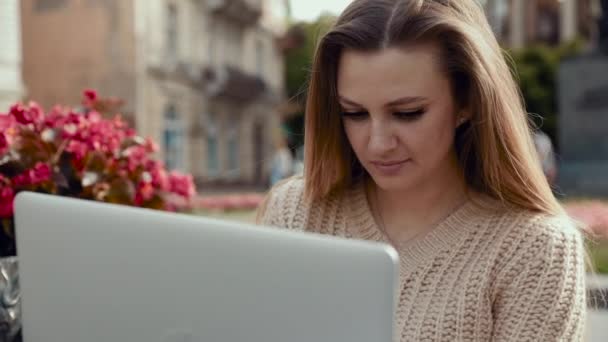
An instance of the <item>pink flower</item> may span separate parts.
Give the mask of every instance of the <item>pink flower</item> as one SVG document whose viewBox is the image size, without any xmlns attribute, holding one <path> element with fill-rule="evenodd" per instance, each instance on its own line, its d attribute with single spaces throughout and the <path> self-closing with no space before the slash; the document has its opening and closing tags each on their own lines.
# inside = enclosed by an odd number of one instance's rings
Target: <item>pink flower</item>
<svg viewBox="0 0 608 342">
<path fill-rule="evenodd" d="M 32 101 L 30 101 L 28 105 L 28 110 L 30 114 L 31 118 L 32 117 L 36 123 L 40 121 L 44 116 L 44 111 L 40 105 L 36 102 Z"/>
<path fill-rule="evenodd" d="M 24 187 L 31 185 L 31 181 L 29 177 L 29 173 L 27 171 L 14 177 L 12 180 L 14 186 L 19 188 Z"/>
<path fill-rule="evenodd" d="M 39 162 L 35 165 L 34 169 L 30 170 L 30 177 L 32 181 L 32 183 L 37 184 L 39 184 L 47 181 L 51 179 L 52 171 L 51 167 L 47 164 L 45 163 Z"/>
<path fill-rule="evenodd" d="M 33 169 L 29 169 L 13 178 L 13 184 L 17 187 L 23 187 L 33 185 L 37 185 L 45 182 L 51 179 L 51 168 L 47 163 L 38 162 Z"/>
<path fill-rule="evenodd" d="M 97 124 L 102 122 L 102 117 L 100 113 L 96 111 L 92 111 L 86 114 L 86 118 L 90 124 Z"/>
<path fill-rule="evenodd" d="M 196 192 L 192 177 L 191 175 L 185 175 L 175 171 L 172 171 L 169 176 L 169 180 L 170 186 L 169 191 L 177 194 L 188 199 L 194 196 Z"/>
<path fill-rule="evenodd" d="M 126 149 L 123 153 L 127 158 L 127 169 L 129 172 L 133 172 L 139 167 L 143 167 L 147 158 L 147 153 L 144 147 L 140 146 L 133 146 Z"/>
<path fill-rule="evenodd" d="M 608 239 L 608 205 L 599 201 L 584 201 L 582 202 L 569 203 L 565 204 L 565 208 L 569 215 L 585 224 L 590 230 L 600 238 Z"/>
<path fill-rule="evenodd" d="M 0 132 L 0 154 L 3 154 L 8 147 L 9 146 L 8 141 L 4 133 L 5 132 Z"/>
<path fill-rule="evenodd" d="M 7 186 L 3 186 L 5 187 L 0 187 L 0 218 L 11 218 L 13 215 L 13 205 L 15 194 L 13 189 Z"/>
<path fill-rule="evenodd" d="M 16 104 L 12 106 L 11 105 L 10 111 L 9 113 L 20 123 L 25 124 L 30 123 L 26 120 L 27 118 L 26 111 L 25 107 L 21 104 Z"/>
<path fill-rule="evenodd" d="M 154 153 L 158 151 L 159 151 L 159 147 L 152 139 L 148 138 L 145 141 L 145 147 L 147 152 Z"/>
<path fill-rule="evenodd" d="M 74 154 L 77 160 L 79 160 L 83 159 L 86 154 L 89 150 L 88 146 L 84 143 L 83 143 L 79 141 L 73 140 L 71 141 L 70 141 L 66 149 L 66 151 L 70 152 Z"/>
<path fill-rule="evenodd" d="M 94 105 L 98 98 L 97 92 L 92 89 L 88 89 L 83 92 L 83 98 L 82 102 L 85 107 L 90 108 Z"/>
<path fill-rule="evenodd" d="M 137 187 L 137 190 L 135 198 L 135 204 L 139 206 L 140 206 L 145 202 L 149 200 L 154 196 L 155 190 L 151 183 L 147 182 L 140 182 Z"/>
<path fill-rule="evenodd" d="M 15 120 L 13 116 L 4 113 L 0 113 L 0 131 L 4 132 L 15 125 Z"/>
<path fill-rule="evenodd" d="M 151 200 L 159 200 L 151 204 L 155 207 L 162 207 L 172 210 L 178 210 L 186 207 L 196 192 L 191 176 L 175 173 L 169 175 L 163 163 L 154 159 L 152 154 L 158 151 L 158 146 L 150 139 L 141 139 L 133 128 L 118 115 L 108 120 L 100 113 L 108 114 L 121 103 L 117 100 L 100 99 L 94 90 L 85 90 L 83 94 L 83 100 L 86 110 L 82 113 L 68 107 L 55 106 L 47 114 L 35 101 L 26 105 L 19 103 L 11 107 L 8 114 L 0 114 L 0 155 L 13 145 L 13 141 L 25 141 L 31 146 L 40 146 L 42 150 L 34 156 L 22 156 L 18 161 L 27 170 L 9 179 L 0 177 L 1 211 L 6 215 L 12 215 L 12 199 L 15 193 L 24 189 L 35 191 L 42 190 L 41 184 L 45 187 L 44 191 L 57 191 L 58 187 L 66 187 L 66 194 L 100 200 L 109 199 L 108 190 L 98 185 L 105 184 L 118 177 L 131 182 L 137 179 L 134 201 L 128 204 L 145 205 Z M 98 174 L 93 193 L 83 192 L 79 187 L 71 188 L 74 182 L 67 183 L 62 180 L 69 178 L 74 181 L 80 181 L 87 163 L 92 169 L 105 171 Z M 53 167 L 58 163 L 68 163 L 75 173 L 56 178 L 62 184 L 54 184 Z M 33 158 L 39 162 L 32 167 L 29 161 Z M 67 172 L 65 167 L 56 172 Z"/>
<path fill-rule="evenodd" d="M 21 104 L 16 104 L 12 106 L 10 110 L 10 114 L 15 118 L 18 123 L 26 125 L 34 123 L 41 119 L 42 115 L 42 110 L 34 103 L 34 107 L 30 108 L 26 107 Z"/>
<path fill-rule="evenodd" d="M 96 91 L 91 89 L 88 89 L 84 91 L 84 94 L 85 98 L 91 101 L 96 101 L 98 96 Z"/>
<path fill-rule="evenodd" d="M 151 182 L 154 187 L 164 191 L 169 191 L 170 185 L 168 176 L 166 171 L 162 162 L 154 160 L 150 160 L 146 162 L 145 168 L 152 178 Z"/>
</svg>

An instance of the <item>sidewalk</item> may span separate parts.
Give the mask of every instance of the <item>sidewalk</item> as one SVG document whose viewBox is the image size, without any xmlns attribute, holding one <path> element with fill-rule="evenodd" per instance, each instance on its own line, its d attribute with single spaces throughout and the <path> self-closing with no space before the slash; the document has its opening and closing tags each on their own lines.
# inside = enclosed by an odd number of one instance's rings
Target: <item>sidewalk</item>
<svg viewBox="0 0 608 342">
<path fill-rule="evenodd" d="M 255 210 L 262 202 L 265 197 L 265 193 L 253 192 L 251 193 L 236 193 L 220 194 L 202 195 L 194 200 L 194 209 L 197 210 L 224 211 L 246 211 Z"/>
<path fill-rule="evenodd" d="M 589 309 L 587 320 L 587 337 L 586 341 L 593 342 L 604 342 L 608 341 L 608 303 L 605 302 L 597 304 L 603 304 L 601 309 Z M 588 285 L 589 289 L 602 289 L 604 292 L 604 296 L 608 296 L 608 276 L 604 275 L 593 275 L 588 277 Z"/>
</svg>

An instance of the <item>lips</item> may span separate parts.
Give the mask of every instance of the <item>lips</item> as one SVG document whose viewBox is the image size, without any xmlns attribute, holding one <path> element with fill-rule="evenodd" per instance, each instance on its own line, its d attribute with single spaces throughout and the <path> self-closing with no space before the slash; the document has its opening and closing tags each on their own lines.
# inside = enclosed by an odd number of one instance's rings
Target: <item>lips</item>
<svg viewBox="0 0 608 342">
<path fill-rule="evenodd" d="M 407 160 L 391 161 L 372 161 L 371 163 L 376 166 L 381 167 L 390 167 L 400 165 L 405 163 L 409 161 L 409 159 L 405 159 Z"/>
<path fill-rule="evenodd" d="M 407 158 L 406 160 L 386 161 L 372 161 L 371 164 L 374 171 L 373 173 L 383 177 L 387 177 L 398 176 L 405 168 L 411 160 Z"/>
</svg>

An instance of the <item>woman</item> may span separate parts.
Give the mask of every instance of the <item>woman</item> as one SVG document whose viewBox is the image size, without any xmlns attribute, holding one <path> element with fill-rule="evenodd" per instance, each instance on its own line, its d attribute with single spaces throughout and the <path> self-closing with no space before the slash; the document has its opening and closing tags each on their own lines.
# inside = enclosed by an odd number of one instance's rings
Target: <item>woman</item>
<svg viewBox="0 0 608 342">
<path fill-rule="evenodd" d="M 306 111 L 305 168 L 303 177 L 295 177 L 274 187 L 259 213 L 259 223 L 290 229 L 391 243 L 400 254 L 400 295 L 395 325 L 399 341 L 581 341 L 585 318 L 584 253 L 581 236 L 553 196 L 538 161 L 524 108 L 513 77 L 481 8 L 472 0 L 356 0 L 344 11 L 333 28 L 321 39 L 313 64 Z"/>
</svg>

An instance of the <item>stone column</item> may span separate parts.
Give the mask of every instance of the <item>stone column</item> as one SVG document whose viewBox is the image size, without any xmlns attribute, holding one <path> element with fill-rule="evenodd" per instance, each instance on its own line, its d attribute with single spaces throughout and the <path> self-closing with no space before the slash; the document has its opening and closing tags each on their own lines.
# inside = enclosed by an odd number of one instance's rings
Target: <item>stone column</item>
<svg viewBox="0 0 608 342">
<path fill-rule="evenodd" d="M 576 0 L 560 0 L 560 41 L 565 42 L 570 41 L 576 38 L 578 25 L 577 18 L 577 5 Z"/>
<path fill-rule="evenodd" d="M 11 104 L 21 99 L 24 93 L 24 89 L 21 69 L 22 57 L 21 47 L 20 4 L 20 0 L 2 0 L 0 3 L 0 98 L 0 112 L 6 112 Z"/>
<path fill-rule="evenodd" d="M 525 43 L 525 35 L 526 31 L 525 18 L 526 18 L 525 11 L 525 0 L 512 0 L 511 4 L 510 19 L 510 31 L 509 44 L 511 48 L 522 48 Z"/>
</svg>

